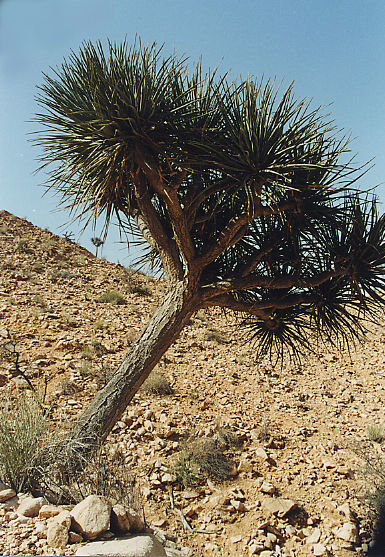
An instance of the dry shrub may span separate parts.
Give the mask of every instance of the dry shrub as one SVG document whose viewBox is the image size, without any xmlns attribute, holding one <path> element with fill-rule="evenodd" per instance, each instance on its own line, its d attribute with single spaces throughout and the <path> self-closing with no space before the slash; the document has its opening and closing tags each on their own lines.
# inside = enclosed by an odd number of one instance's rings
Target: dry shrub
<svg viewBox="0 0 385 557">
<path fill-rule="evenodd" d="M 371 441 L 379 443 L 383 443 L 385 439 L 385 428 L 384 424 L 374 424 L 368 426 L 367 429 L 368 436 Z"/>
<path fill-rule="evenodd" d="M 150 394 L 161 395 L 170 395 L 174 393 L 174 391 L 171 385 L 165 376 L 159 372 L 153 371 L 146 380 L 143 385 L 142 388 L 143 391 Z"/>
<path fill-rule="evenodd" d="M 0 402 L 0 480 L 17 492 L 32 488 L 39 480 L 39 472 L 43 456 L 50 439 L 50 424 L 36 396 L 30 392 L 25 392 L 10 400 Z"/>
<path fill-rule="evenodd" d="M 99 297 L 97 301 L 101 303 L 109 303 L 113 305 L 122 305 L 126 304 L 126 300 L 122 294 L 116 291 L 108 291 Z"/>
<path fill-rule="evenodd" d="M 114 504 L 120 503 L 127 508 L 137 508 L 138 504 L 136 494 L 135 479 L 122 453 L 118 451 L 108 452 L 100 444 L 96 444 L 93 451 L 83 456 L 83 447 L 78 443 L 64 439 L 51 447 L 45 456 L 44 472 L 41 476 L 40 484 L 43 493 L 49 500 L 58 504 L 75 504 L 81 501 L 89 495 L 96 495 L 105 496 Z M 77 462 L 77 468 L 73 467 L 73 462 Z"/>
<path fill-rule="evenodd" d="M 184 487 L 189 487 L 203 482 L 208 478 L 223 481 L 231 477 L 234 465 L 232 460 L 234 449 L 240 447 L 242 443 L 238 436 L 228 428 L 221 428 L 214 437 L 210 438 L 196 439 L 189 439 L 185 446 L 178 454 L 172 466 L 172 471 L 180 485 Z"/>
<path fill-rule="evenodd" d="M 213 341 L 219 344 L 226 344 L 230 343 L 230 341 L 222 332 L 214 330 L 210 330 L 205 333 L 205 337 L 204 337 L 206 341 Z"/>
</svg>

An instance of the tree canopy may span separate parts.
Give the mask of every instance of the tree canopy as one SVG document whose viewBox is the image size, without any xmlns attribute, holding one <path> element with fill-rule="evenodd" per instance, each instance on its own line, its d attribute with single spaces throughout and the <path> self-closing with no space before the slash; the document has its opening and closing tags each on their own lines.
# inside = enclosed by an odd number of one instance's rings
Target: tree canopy
<svg viewBox="0 0 385 557">
<path fill-rule="evenodd" d="M 376 200 L 358 192 L 354 185 L 363 172 L 349 158 L 349 143 L 324 113 L 306 100 L 296 100 L 292 85 L 282 93 L 272 81 L 249 77 L 237 83 L 215 70 L 204 73 L 201 62 L 193 66 L 185 57 L 163 55 L 162 47 L 117 44 L 86 43 L 46 77 L 37 100 L 44 111 L 36 116 L 42 127 L 35 142 L 41 147 L 41 167 L 49 170 L 48 188 L 59 196 L 61 206 L 89 224 L 102 216 L 107 227 L 113 215 L 148 244 L 146 258 L 162 268 L 172 290 L 178 282 L 194 294 L 194 309 L 217 306 L 238 312 L 262 352 L 283 354 L 287 348 L 296 354 L 320 337 L 332 342 L 349 342 L 365 331 L 364 319 L 374 319 L 383 304 L 385 243 L 385 220 L 377 213 Z"/>
</svg>

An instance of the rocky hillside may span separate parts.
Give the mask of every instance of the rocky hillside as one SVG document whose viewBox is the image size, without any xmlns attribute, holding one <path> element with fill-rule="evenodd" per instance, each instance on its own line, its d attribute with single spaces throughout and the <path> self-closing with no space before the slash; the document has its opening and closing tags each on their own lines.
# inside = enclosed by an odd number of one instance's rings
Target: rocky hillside
<svg viewBox="0 0 385 557">
<path fill-rule="evenodd" d="M 121 453 L 136 482 L 137 494 L 148 524 L 163 529 L 198 556 L 337 556 L 364 555 L 371 537 L 372 517 L 367 499 L 380 475 L 373 470 L 382 466 L 385 378 L 384 334 L 381 327 L 375 328 L 366 343 L 348 352 L 321 347 L 299 365 L 286 360 L 283 365 L 255 359 L 253 346 L 246 342 L 230 317 L 220 313 L 199 312 L 157 367 L 152 383 L 142 389 L 108 438 L 109 454 Z M 52 408 L 53 418 L 63 429 L 68 428 L 117 366 L 162 297 L 164 288 L 163 282 L 100 259 L 73 242 L 36 227 L 2 210 L 0 216 L 0 344 L 14 340 L 23 372 L 38 389 L 47 384 L 46 402 Z M 47 555 L 45 541 L 34 537 L 35 522 L 20 526 L 3 507 L 0 511 L 0 553 L 6 555 Z M 25 380 L 15 373 L 14 365 L 5 359 L 0 364 L 0 393 L 6 398 L 27 387 Z M 65 548 L 66 555 L 76 554 L 76 543 Z M 62 550 L 51 549 L 49 554 L 64 554 Z"/>
</svg>

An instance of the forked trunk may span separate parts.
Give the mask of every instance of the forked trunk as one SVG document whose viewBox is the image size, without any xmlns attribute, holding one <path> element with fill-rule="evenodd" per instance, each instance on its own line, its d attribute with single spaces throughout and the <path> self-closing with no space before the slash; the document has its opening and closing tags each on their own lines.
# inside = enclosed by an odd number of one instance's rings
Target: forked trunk
<svg viewBox="0 0 385 557">
<path fill-rule="evenodd" d="M 133 345 L 121 364 L 107 385 L 99 391 L 90 405 L 79 418 L 66 441 L 68 450 L 74 449 L 74 455 L 79 452 L 79 456 L 84 456 L 91 451 L 95 444 L 103 441 L 120 418 L 129 403 L 155 366 L 169 347 L 176 339 L 191 316 L 198 307 L 198 296 L 182 282 L 179 282 L 168 291 L 162 304 L 156 311 L 139 338 Z"/>
</svg>

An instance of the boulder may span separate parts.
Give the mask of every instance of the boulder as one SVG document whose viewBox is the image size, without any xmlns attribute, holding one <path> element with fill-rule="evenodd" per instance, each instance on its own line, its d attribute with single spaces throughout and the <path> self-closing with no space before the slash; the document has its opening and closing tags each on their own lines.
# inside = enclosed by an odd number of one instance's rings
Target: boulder
<svg viewBox="0 0 385 557">
<path fill-rule="evenodd" d="M 155 537 L 147 535 L 139 535 L 128 538 L 125 538 L 117 540 L 105 541 L 89 543 L 79 548 L 76 553 L 76 556 L 98 556 L 102 555 L 106 557 L 167 557 L 167 553 L 162 545 Z"/>
<path fill-rule="evenodd" d="M 14 490 L 6 488 L 5 488 L 0 491 L 0 503 L 1 503 L 5 502 L 12 498 L 16 496 L 16 492 Z"/>
<path fill-rule="evenodd" d="M 59 548 L 65 547 L 67 545 L 69 537 L 69 531 L 71 524 L 71 514 L 67 511 L 63 511 L 52 518 L 48 520 L 47 537 L 47 542 L 50 547 Z"/>
<path fill-rule="evenodd" d="M 40 508 L 39 513 L 39 518 L 51 518 L 57 515 L 63 510 L 61 507 L 55 505 L 51 505 L 47 504 L 49 505 L 44 505 Z"/>
<path fill-rule="evenodd" d="M 111 513 L 110 526 L 111 531 L 119 535 L 123 535 L 132 532 L 138 533 L 143 531 L 145 526 L 143 520 L 138 514 L 131 510 L 127 510 L 122 504 L 117 504 L 113 506 Z"/>
<path fill-rule="evenodd" d="M 34 517 L 38 516 L 41 508 L 47 501 L 42 497 L 35 498 L 31 497 L 25 497 L 20 503 L 17 509 L 18 514 L 29 517 Z"/>
<path fill-rule="evenodd" d="M 112 505 L 105 497 L 94 495 L 90 495 L 74 507 L 71 512 L 72 520 L 72 528 L 77 532 L 83 534 L 86 538 L 91 540 L 110 529 L 110 517 Z"/>
</svg>

